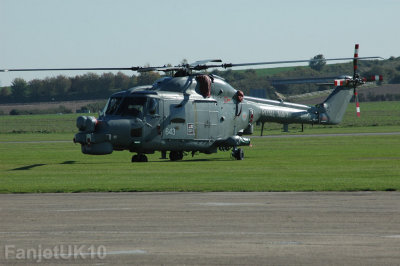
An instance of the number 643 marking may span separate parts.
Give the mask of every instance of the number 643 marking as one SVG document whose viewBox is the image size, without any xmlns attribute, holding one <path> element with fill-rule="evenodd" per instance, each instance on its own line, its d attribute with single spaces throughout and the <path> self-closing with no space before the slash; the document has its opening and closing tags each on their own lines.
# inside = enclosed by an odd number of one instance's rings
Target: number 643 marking
<svg viewBox="0 0 400 266">
<path fill-rule="evenodd" d="M 176 133 L 176 129 L 174 128 L 166 128 L 165 131 L 166 131 L 166 135 L 175 135 Z"/>
</svg>

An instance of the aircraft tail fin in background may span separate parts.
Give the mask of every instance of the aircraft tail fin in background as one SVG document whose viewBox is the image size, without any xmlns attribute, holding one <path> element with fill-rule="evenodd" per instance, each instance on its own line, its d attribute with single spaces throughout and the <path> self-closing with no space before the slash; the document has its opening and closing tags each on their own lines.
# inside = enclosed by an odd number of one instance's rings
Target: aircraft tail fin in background
<svg viewBox="0 0 400 266">
<path fill-rule="evenodd" d="M 323 103 L 318 106 L 323 109 L 320 112 L 320 123 L 325 124 L 337 124 L 341 122 L 346 111 L 348 105 L 353 96 L 353 88 L 339 86 L 335 88 L 335 89 Z"/>
</svg>

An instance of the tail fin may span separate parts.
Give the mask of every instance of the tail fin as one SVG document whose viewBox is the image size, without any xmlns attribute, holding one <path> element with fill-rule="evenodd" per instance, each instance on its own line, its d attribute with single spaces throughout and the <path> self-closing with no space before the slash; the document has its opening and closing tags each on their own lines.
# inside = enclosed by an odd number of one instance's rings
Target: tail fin
<svg viewBox="0 0 400 266">
<path fill-rule="evenodd" d="M 348 105 L 353 96 L 353 88 L 339 86 L 335 88 L 335 89 L 323 103 L 319 105 L 322 110 L 320 110 L 320 123 L 327 124 L 337 124 L 341 122 Z"/>
</svg>

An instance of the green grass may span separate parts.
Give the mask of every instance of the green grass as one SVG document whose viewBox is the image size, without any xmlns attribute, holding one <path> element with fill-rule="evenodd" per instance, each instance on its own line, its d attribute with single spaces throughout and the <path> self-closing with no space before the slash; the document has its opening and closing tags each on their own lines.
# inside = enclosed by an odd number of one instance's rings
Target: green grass
<svg viewBox="0 0 400 266">
<path fill-rule="evenodd" d="M 347 191 L 370 190 L 400 190 L 400 136 L 389 136 L 326 137 L 286 138 L 273 139 L 265 138 L 253 138 L 253 148 L 245 148 L 245 161 L 236 161 L 231 159 L 229 153 L 225 152 L 209 155 L 188 156 L 178 163 L 159 159 L 160 154 L 149 155 L 149 163 L 130 163 L 130 152 L 117 152 L 104 156 L 90 156 L 81 154 L 79 145 L 69 143 L 0 143 L 0 193 L 59 192 L 110 191 Z"/>
<path fill-rule="evenodd" d="M 400 101 L 389 101 L 387 102 L 370 102 L 360 103 L 361 107 L 361 116 L 359 117 L 356 116 L 356 110 L 355 103 L 350 103 L 349 107 L 347 108 L 345 116 L 342 123 L 337 126 L 343 127 L 347 127 L 351 126 L 355 127 L 360 126 L 400 126 Z"/>
<path fill-rule="evenodd" d="M 131 153 L 126 151 L 104 156 L 91 156 L 82 154 L 79 145 L 72 144 L 76 118 L 80 114 L 61 115 L 0 116 L 0 193 L 66 192 L 101 191 L 319 191 L 400 190 L 400 135 L 381 136 L 278 138 L 252 138 L 253 148 L 245 147 L 245 161 L 231 160 L 229 152 L 220 152 L 216 154 L 188 156 L 178 163 L 159 159 L 159 153 L 149 156 L 150 163 L 130 163 Z M 380 103 L 362 103 L 362 118 L 356 118 L 353 106 L 349 106 L 342 125 L 323 127 L 306 125 L 304 133 L 300 132 L 300 125 L 291 125 L 287 134 L 309 134 L 367 132 L 400 132 L 400 102 L 384 102 Z M 264 135 L 281 134 L 282 126 L 277 124 L 266 124 Z M 26 142 L 26 141 L 71 140 L 71 142 L 41 143 Z M 254 135 L 259 135 L 259 126 Z"/>
<path fill-rule="evenodd" d="M 305 125 L 305 133 L 311 134 L 324 132 L 331 133 L 330 130 L 341 128 L 348 132 L 359 132 L 360 128 L 369 132 L 386 132 L 381 130 L 400 131 L 400 101 L 390 101 L 388 102 L 369 102 L 361 103 L 361 117 L 356 117 L 355 107 L 355 103 L 350 103 L 343 120 L 341 124 L 333 126 Z M 40 115 L 0 116 L 0 139 L 4 138 L 4 133 L 66 133 L 73 135 L 76 131 L 76 118 L 83 114 L 64 114 L 62 115 L 54 114 L 52 115 Z M 265 125 L 265 134 L 281 134 L 282 124 L 269 123 Z M 301 125 L 290 125 L 290 132 L 298 132 L 302 126 Z M 255 135 L 259 135 L 260 127 L 256 127 L 256 131 Z M 89 114 L 93 116 L 97 116 L 97 114 Z"/>
<path fill-rule="evenodd" d="M 83 114 L 49 114 L 45 115 L 10 115 L 0 116 L 0 133 L 55 133 L 68 132 L 72 133 L 76 131 L 76 118 Z M 96 116 L 96 114 L 89 114 L 93 116 Z"/>
</svg>

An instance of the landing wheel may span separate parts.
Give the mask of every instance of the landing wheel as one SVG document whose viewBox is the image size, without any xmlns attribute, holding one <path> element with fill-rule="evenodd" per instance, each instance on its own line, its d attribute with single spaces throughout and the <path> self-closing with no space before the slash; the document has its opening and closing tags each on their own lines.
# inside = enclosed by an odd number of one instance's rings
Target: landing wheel
<svg viewBox="0 0 400 266">
<path fill-rule="evenodd" d="M 146 155 L 144 154 L 136 154 L 138 155 L 133 155 L 132 158 L 132 160 L 130 161 L 135 162 L 148 162 L 148 159 Z"/>
<path fill-rule="evenodd" d="M 167 159 L 166 154 L 168 153 L 165 151 L 161 151 L 161 158 L 159 159 Z"/>
<path fill-rule="evenodd" d="M 232 152 L 232 156 L 237 160 L 243 160 L 244 158 L 244 151 L 240 148 L 238 149 L 234 149 Z"/>
<path fill-rule="evenodd" d="M 172 151 L 169 153 L 169 157 L 171 161 L 173 161 L 182 160 L 183 158 L 183 152 L 181 151 Z"/>
</svg>

